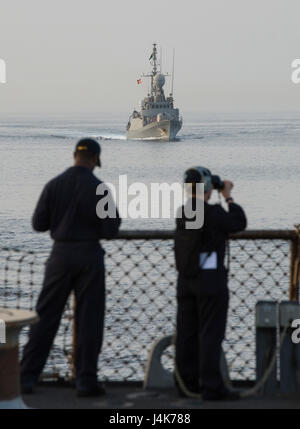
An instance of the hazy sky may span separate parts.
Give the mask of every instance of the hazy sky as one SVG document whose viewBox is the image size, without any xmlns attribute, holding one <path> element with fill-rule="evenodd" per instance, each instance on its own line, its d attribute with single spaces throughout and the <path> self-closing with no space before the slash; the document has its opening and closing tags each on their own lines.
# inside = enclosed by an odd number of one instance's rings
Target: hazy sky
<svg viewBox="0 0 300 429">
<path fill-rule="evenodd" d="M 7 85 L 0 84 L 0 113 L 65 113 L 130 112 L 147 92 L 147 85 L 137 86 L 136 80 L 143 71 L 147 72 L 149 67 L 148 61 L 154 41 L 163 46 L 163 61 L 164 71 L 171 71 L 172 48 L 176 48 L 175 91 L 175 102 L 183 111 L 300 110 L 300 86 L 291 82 L 291 61 L 300 57 L 300 0 L 294 0 L 126 0 L 25 0 L 0 0 L 0 57 L 7 62 Z"/>
</svg>

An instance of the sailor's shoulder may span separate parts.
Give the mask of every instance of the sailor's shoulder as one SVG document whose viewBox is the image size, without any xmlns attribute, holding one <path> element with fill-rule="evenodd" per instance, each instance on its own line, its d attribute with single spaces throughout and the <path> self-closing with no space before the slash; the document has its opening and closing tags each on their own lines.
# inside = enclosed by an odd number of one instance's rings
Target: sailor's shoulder
<svg viewBox="0 0 300 429">
<path fill-rule="evenodd" d="M 61 173 L 57 175 L 47 182 L 45 186 L 48 188 L 50 188 L 58 184 L 64 180 L 70 173 L 70 171 L 71 167 Z"/>
</svg>

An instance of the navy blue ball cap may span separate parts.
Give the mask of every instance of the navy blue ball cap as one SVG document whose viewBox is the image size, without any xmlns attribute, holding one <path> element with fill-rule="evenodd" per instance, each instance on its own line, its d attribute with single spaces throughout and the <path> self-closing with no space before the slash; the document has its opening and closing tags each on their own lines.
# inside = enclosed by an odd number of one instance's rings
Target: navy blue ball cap
<svg viewBox="0 0 300 429">
<path fill-rule="evenodd" d="M 97 154 L 99 155 L 97 164 L 100 168 L 101 164 L 100 159 L 101 149 L 100 145 L 96 140 L 88 138 L 84 138 L 79 141 L 78 142 L 75 147 L 75 153 L 86 152 L 90 153 Z"/>
</svg>

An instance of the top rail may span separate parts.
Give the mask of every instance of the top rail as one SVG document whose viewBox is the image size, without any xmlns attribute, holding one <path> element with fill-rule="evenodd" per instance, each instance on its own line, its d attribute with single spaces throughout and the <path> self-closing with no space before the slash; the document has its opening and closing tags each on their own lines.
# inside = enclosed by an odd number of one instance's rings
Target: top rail
<svg viewBox="0 0 300 429">
<path fill-rule="evenodd" d="M 273 240 L 277 240 L 279 239 L 289 241 L 296 241 L 298 236 L 296 230 L 248 230 L 241 232 L 228 235 L 231 240 L 237 240 L 241 239 L 248 240 L 260 239 Z M 175 230 L 120 230 L 117 236 L 112 239 L 113 240 L 119 239 L 124 240 L 150 240 L 154 239 L 161 240 L 170 240 L 174 239 L 175 234 Z M 7 251 L 24 252 L 24 249 L 5 246 L 0 246 L 0 251 Z M 29 250 L 25 249 L 26 254 L 34 255 L 37 253 L 33 250 Z"/>
<path fill-rule="evenodd" d="M 292 240 L 297 238 L 297 233 L 293 230 L 247 230 L 245 231 L 229 235 L 229 238 L 233 240 L 240 239 L 250 240 L 255 239 L 265 239 L 276 240 L 274 239 Z M 115 239 L 125 239 L 129 240 L 134 239 L 174 239 L 175 230 L 121 230 L 118 235 Z"/>
</svg>

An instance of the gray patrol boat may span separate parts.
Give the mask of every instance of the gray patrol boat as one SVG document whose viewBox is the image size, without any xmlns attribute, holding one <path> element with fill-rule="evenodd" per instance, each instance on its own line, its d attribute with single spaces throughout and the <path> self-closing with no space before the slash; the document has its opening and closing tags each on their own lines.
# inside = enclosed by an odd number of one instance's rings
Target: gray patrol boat
<svg viewBox="0 0 300 429">
<path fill-rule="evenodd" d="M 161 73 L 161 63 L 158 70 L 157 51 L 156 44 L 153 44 L 153 50 L 149 60 L 152 60 L 152 72 L 147 75 L 141 75 L 151 79 L 151 87 L 147 97 L 140 101 L 139 106 L 139 111 L 134 110 L 128 122 L 126 135 L 128 139 L 155 140 L 159 140 L 170 141 L 175 139 L 177 134 L 182 126 L 182 119 L 179 115 L 179 109 L 173 107 L 174 103 L 173 94 L 174 60 L 174 55 L 173 59 L 172 90 L 169 97 L 165 97 L 163 87 L 165 83 L 165 77 L 170 75 Z M 142 83 L 141 78 L 136 83 Z"/>
</svg>

